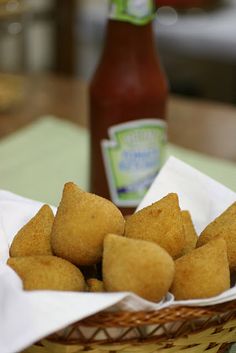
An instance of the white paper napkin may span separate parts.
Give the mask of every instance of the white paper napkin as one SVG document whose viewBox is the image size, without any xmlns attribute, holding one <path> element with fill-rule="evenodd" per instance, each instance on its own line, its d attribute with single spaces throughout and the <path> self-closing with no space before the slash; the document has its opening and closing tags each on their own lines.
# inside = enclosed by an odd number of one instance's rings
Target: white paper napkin
<svg viewBox="0 0 236 353">
<path fill-rule="evenodd" d="M 42 203 L 23 198 L 6 191 L 0 191 L 0 353 L 16 353 L 40 339 L 75 322 L 105 309 L 114 310 L 157 310 L 166 306 L 182 304 L 187 305 L 209 305 L 236 299 L 236 289 L 232 288 L 217 297 L 208 299 L 176 302 L 171 294 L 158 303 L 151 303 L 130 293 L 98 293 L 100 294 L 50 291 L 23 291 L 21 281 L 14 271 L 5 264 L 9 255 L 8 248 L 15 234 L 41 207 Z M 170 192 L 178 192 L 181 208 L 190 210 L 196 227 L 199 232 L 215 217 L 236 200 L 236 194 L 230 190 L 177 159 L 171 157 L 162 169 L 140 206 L 141 208 L 159 199 Z"/>
</svg>

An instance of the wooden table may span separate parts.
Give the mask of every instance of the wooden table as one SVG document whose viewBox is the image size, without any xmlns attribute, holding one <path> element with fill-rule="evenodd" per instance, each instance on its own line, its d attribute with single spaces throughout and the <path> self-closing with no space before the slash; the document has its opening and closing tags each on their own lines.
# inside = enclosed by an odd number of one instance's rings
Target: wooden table
<svg viewBox="0 0 236 353">
<path fill-rule="evenodd" d="M 188 148 L 214 156 L 228 159 L 236 162 L 236 106 L 229 106 L 213 102 L 207 102 L 196 100 L 171 96 L 169 102 L 168 110 L 169 132 L 169 140 L 181 146 Z M 87 125 L 88 116 L 87 93 L 87 84 L 79 80 L 52 76 L 38 75 L 40 76 L 32 76 L 27 79 L 27 95 L 23 103 L 12 111 L 5 112 L 0 113 L 0 136 L 1 138 L 45 114 L 52 114 L 70 120 L 83 126 Z"/>
</svg>

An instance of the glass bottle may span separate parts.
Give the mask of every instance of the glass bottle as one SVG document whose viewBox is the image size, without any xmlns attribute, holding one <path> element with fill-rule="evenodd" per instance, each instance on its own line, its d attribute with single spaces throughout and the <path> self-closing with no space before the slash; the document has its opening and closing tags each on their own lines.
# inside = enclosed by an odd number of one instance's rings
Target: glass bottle
<svg viewBox="0 0 236 353">
<path fill-rule="evenodd" d="M 155 44 L 152 22 L 155 16 L 156 8 L 153 0 L 110 0 L 109 15 L 103 52 L 89 87 L 90 122 L 91 142 L 90 191 L 97 194 L 110 199 L 119 207 L 124 214 L 131 214 L 142 199 L 158 172 L 162 164 L 166 142 L 166 110 L 168 94 L 168 87 L 165 75 L 161 66 Z"/>
</svg>

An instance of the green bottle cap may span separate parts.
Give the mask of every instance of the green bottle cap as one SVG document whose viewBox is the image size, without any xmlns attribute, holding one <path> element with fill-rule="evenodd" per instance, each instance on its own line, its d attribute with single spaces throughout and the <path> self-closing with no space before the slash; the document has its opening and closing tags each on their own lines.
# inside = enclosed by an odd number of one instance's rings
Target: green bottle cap
<svg viewBox="0 0 236 353">
<path fill-rule="evenodd" d="M 153 0 L 109 0 L 110 4 L 109 13 L 109 18 L 112 19 L 122 21 L 129 22 L 136 25 L 144 25 L 150 22 L 154 19 L 156 12 L 156 7 Z"/>
</svg>

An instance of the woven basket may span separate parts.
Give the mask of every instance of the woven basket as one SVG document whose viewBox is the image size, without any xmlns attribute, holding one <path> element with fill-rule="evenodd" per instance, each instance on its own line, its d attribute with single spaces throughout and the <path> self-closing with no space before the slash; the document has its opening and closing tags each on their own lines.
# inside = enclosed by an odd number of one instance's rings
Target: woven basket
<svg viewBox="0 0 236 353">
<path fill-rule="evenodd" d="M 163 353 L 173 353 L 177 352 L 196 353 L 206 352 L 211 353 L 222 353 L 228 351 L 231 346 L 236 340 L 236 300 L 227 303 L 204 307 L 172 307 L 150 312 L 112 312 L 104 311 L 72 325 L 50 336 L 24 351 L 24 353 L 77 353 L 81 352 L 98 353 L 114 353 L 118 352 L 127 353 L 137 352 L 152 353 L 156 352 Z"/>
</svg>

